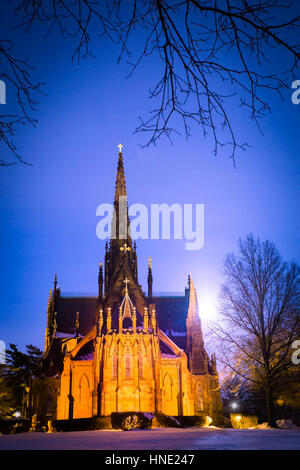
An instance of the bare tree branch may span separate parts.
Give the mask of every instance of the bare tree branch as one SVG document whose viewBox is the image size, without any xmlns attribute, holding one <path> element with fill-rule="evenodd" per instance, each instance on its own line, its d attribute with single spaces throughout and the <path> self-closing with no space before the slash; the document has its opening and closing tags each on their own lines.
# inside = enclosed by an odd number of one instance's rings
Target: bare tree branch
<svg viewBox="0 0 300 470">
<path fill-rule="evenodd" d="M 92 55 L 91 43 L 95 36 L 106 37 L 120 46 L 119 62 L 124 56 L 131 67 L 130 77 L 144 60 L 152 60 L 155 64 L 158 57 L 161 67 L 157 70 L 159 77 L 150 90 L 149 97 L 153 106 L 147 118 L 141 117 L 136 131 L 147 135 L 146 145 L 155 144 L 162 135 L 171 139 L 174 132 L 179 134 L 182 127 L 187 138 L 194 123 L 199 125 L 204 137 L 212 135 L 215 153 L 226 144 L 230 149 L 229 156 L 234 159 L 237 149 L 246 150 L 249 144 L 239 142 L 232 117 L 232 107 L 239 97 L 239 105 L 249 112 L 249 116 L 261 131 L 261 120 L 270 110 L 270 104 L 265 92 L 270 90 L 283 97 L 283 91 L 289 89 L 298 65 L 300 49 L 299 42 L 294 43 L 293 34 L 298 32 L 300 16 L 293 14 L 295 3 L 288 4 L 283 0 L 125 0 L 54 0 L 50 2 L 43 0 L 15 0 L 16 25 L 31 33 L 36 22 L 45 25 L 45 34 L 53 33 L 56 29 L 65 37 L 73 38 L 75 42 L 73 58 L 79 61 Z M 290 64 L 286 71 L 278 62 L 276 72 L 268 72 L 270 51 L 273 47 L 282 50 Z"/>
<path fill-rule="evenodd" d="M 14 143 L 13 138 L 19 126 L 29 123 L 35 127 L 37 120 L 30 115 L 32 111 L 36 110 L 37 101 L 34 97 L 35 92 L 41 92 L 41 83 L 33 83 L 30 75 L 31 67 L 27 62 L 19 59 L 14 55 L 14 44 L 10 41 L 6 41 L 0 40 L 0 62 L 2 70 L 0 73 L 0 78 L 7 84 L 11 84 L 11 89 L 15 91 L 16 95 L 19 112 L 16 114 L 0 114 L 0 144 L 4 143 L 6 147 L 10 150 L 10 159 L 0 158 L 0 166 L 9 166 L 18 162 L 29 164 L 23 160 Z"/>
</svg>

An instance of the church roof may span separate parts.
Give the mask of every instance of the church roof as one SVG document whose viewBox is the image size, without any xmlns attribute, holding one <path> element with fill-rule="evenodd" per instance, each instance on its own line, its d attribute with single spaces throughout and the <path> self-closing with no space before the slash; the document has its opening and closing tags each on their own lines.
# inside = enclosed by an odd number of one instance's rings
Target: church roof
<svg viewBox="0 0 300 470">
<path fill-rule="evenodd" d="M 97 297 L 60 297 L 57 302 L 57 325 L 58 323 L 57 331 L 62 333 L 73 334 L 75 330 L 76 312 L 79 312 L 79 335 L 85 336 L 94 325 L 97 305 Z"/>
<path fill-rule="evenodd" d="M 152 300 L 156 307 L 157 320 L 160 328 L 165 331 L 170 328 L 177 331 L 182 332 L 186 332 L 186 317 L 188 309 L 188 300 L 186 296 L 182 295 L 170 295 L 166 296 L 153 296 Z"/>
<path fill-rule="evenodd" d="M 61 296 L 57 302 L 57 337 L 61 337 L 62 334 L 74 336 L 75 330 L 76 312 L 79 312 L 79 327 L 78 336 L 84 336 L 88 333 L 95 323 L 95 319 L 97 306 L 97 297 L 67 297 Z M 188 308 L 188 298 L 183 295 L 169 295 L 167 296 L 154 296 L 153 301 L 156 305 L 156 311 L 158 326 L 165 334 L 170 337 L 175 344 L 182 349 L 185 349 L 186 343 L 186 326 L 185 322 Z M 124 315 L 127 306 L 124 301 Z"/>
</svg>

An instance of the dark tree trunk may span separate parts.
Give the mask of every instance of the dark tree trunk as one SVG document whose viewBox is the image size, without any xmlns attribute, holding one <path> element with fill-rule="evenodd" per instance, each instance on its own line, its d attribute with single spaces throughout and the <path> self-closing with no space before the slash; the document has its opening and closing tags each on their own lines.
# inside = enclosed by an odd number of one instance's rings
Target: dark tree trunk
<svg viewBox="0 0 300 470">
<path fill-rule="evenodd" d="M 265 389 L 266 396 L 266 401 L 267 415 L 267 419 L 269 426 L 273 427 L 277 427 L 276 424 L 274 410 L 273 394 L 273 390 L 271 386 L 270 386 Z"/>
</svg>

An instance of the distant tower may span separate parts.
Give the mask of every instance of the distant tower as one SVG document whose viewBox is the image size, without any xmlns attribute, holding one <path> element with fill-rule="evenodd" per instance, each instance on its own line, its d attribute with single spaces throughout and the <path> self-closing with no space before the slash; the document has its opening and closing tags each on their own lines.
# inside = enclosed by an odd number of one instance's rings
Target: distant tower
<svg viewBox="0 0 300 470">
<path fill-rule="evenodd" d="M 189 303 L 188 312 L 186 320 L 187 332 L 187 353 L 191 372 L 196 375 L 201 374 L 207 373 L 208 367 L 207 355 L 205 353 L 203 337 L 200 318 L 198 308 L 196 291 L 193 284 L 192 276 L 190 275 L 188 280 L 189 286 Z"/>
</svg>

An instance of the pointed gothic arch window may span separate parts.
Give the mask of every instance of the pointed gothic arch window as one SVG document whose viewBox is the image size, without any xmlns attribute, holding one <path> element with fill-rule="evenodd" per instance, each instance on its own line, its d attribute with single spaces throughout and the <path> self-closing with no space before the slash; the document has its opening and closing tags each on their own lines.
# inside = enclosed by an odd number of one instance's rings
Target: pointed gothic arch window
<svg viewBox="0 0 300 470">
<path fill-rule="evenodd" d="M 46 414 L 48 414 L 48 415 L 52 413 L 54 402 L 54 392 L 52 387 L 50 385 L 47 389 L 46 404 Z"/>
<path fill-rule="evenodd" d="M 117 349 L 115 349 L 113 354 L 112 367 L 112 375 L 113 379 L 116 379 L 118 374 L 118 353 Z"/>
<path fill-rule="evenodd" d="M 141 351 L 139 351 L 138 358 L 138 375 L 139 379 L 143 379 L 143 372 L 144 374 L 143 367 L 143 356 Z"/>
<path fill-rule="evenodd" d="M 84 373 L 81 377 L 79 384 L 79 403 L 82 403 L 87 401 L 87 398 L 89 394 L 89 382 L 87 377 Z"/>
<path fill-rule="evenodd" d="M 167 373 L 164 379 L 163 390 L 164 388 L 164 396 L 165 400 L 170 401 L 172 400 L 172 380 L 169 374 Z"/>
<path fill-rule="evenodd" d="M 125 356 L 125 377 L 128 378 L 131 376 L 131 361 L 130 352 L 131 351 L 127 350 Z"/>
<path fill-rule="evenodd" d="M 197 400 L 198 410 L 202 411 L 203 409 L 204 402 L 203 401 L 203 388 L 201 384 L 199 383 L 197 386 L 196 393 L 197 391 Z"/>
</svg>

